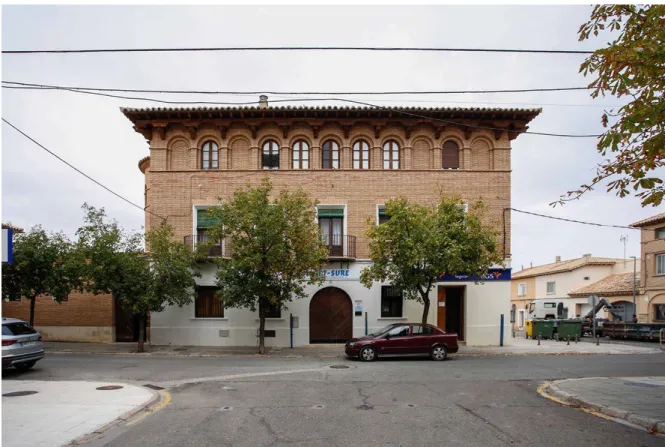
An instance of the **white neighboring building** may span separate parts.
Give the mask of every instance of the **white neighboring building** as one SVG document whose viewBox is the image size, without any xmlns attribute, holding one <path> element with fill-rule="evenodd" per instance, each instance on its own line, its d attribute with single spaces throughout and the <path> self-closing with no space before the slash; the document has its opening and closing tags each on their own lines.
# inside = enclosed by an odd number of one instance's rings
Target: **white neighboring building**
<svg viewBox="0 0 665 447">
<path fill-rule="evenodd" d="M 568 318 L 583 317 L 591 310 L 587 297 L 571 297 L 568 293 L 600 280 L 610 275 L 633 272 L 633 259 L 606 258 L 596 257 L 587 254 L 580 258 L 564 260 L 557 256 L 555 262 L 529 268 L 513 273 L 511 281 L 512 285 L 511 305 L 517 313 L 516 328 L 522 328 L 528 312 L 526 310 L 530 301 L 545 298 L 562 300 L 566 309 Z M 636 260 L 636 270 L 639 275 L 640 259 Z M 632 316 L 632 308 L 627 310 Z"/>
</svg>

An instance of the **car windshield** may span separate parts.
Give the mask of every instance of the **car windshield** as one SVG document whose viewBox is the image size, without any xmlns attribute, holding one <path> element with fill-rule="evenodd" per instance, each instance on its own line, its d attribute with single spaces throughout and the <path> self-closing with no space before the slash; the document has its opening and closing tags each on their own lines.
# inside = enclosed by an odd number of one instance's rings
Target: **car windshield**
<svg viewBox="0 0 665 447">
<path fill-rule="evenodd" d="M 370 334 L 368 335 L 371 336 L 378 336 L 384 334 L 396 326 L 394 325 L 389 325 L 381 329 Z"/>
<path fill-rule="evenodd" d="M 26 323 L 20 322 L 15 322 L 13 323 L 9 323 L 3 324 L 2 329 L 2 335 L 11 335 L 15 336 L 29 334 L 33 334 L 37 332 Z"/>
</svg>

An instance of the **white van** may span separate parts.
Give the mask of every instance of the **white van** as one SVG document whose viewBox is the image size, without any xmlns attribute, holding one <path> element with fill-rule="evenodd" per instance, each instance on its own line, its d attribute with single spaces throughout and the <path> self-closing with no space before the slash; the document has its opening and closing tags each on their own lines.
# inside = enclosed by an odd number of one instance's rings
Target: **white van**
<svg viewBox="0 0 665 447">
<path fill-rule="evenodd" d="M 564 300 L 556 299 L 537 299 L 530 302 L 528 310 L 528 319 L 565 319 L 568 315 L 568 309 L 565 305 Z"/>
</svg>

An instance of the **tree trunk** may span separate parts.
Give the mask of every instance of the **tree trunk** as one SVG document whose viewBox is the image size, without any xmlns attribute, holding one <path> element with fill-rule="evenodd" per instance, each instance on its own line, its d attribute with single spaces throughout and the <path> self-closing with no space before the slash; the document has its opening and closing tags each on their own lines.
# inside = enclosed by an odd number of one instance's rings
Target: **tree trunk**
<svg viewBox="0 0 665 447">
<path fill-rule="evenodd" d="M 426 296 L 422 296 L 424 306 L 423 311 L 422 320 L 422 324 L 425 325 L 427 324 L 428 315 L 430 307 L 430 300 L 428 295 L 424 295 Z"/>
<path fill-rule="evenodd" d="M 29 319 L 30 326 L 34 326 L 34 317 L 35 309 L 36 295 L 30 299 Z"/>
<path fill-rule="evenodd" d="M 144 352 L 144 348 L 145 328 L 145 318 L 146 318 L 144 313 L 143 313 L 139 315 L 139 330 L 138 345 L 137 352 L 140 353 Z"/>
<path fill-rule="evenodd" d="M 266 321 L 265 306 L 259 306 L 259 354 L 266 354 L 266 336 L 265 338 Z"/>
</svg>

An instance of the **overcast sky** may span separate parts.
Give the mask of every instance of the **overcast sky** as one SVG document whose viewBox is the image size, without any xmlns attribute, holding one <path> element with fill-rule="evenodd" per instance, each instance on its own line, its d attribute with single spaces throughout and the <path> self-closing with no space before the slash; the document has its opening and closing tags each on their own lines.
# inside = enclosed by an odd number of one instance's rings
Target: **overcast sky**
<svg viewBox="0 0 665 447">
<path fill-rule="evenodd" d="M 187 7 L 3 6 L 2 11 L 2 49 L 146 47 L 320 45 L 593 49 L 607 40 L 578 43 L 576 31 L 592 10 L 585 6 L 535 7 L 522 6 L 332 7 Z M 584 56 L 463 53 L 357 53 L 343 52 L 118 54 L 2 56 L 2 80 L 74 86 L 157 89 L 334 91 L 500 89 L 583 86 L 590 82 L 577 72 Z M 148 154 L 148 145 L 119 111 L 119 107 L 153 107 L 155 103 L 97 97 L 60 91 L 2 90 L 2 116 L 74 165 L 133 202 L 143 205 L 143 177 L 137 167 L 138 160 Z M 81 223 L 83 202 L 102 208 L 128 228 L 141 229 L 144 213 L 90 182 L 3 124 L 2 129 L 2 220 L 25 228 L 37 224 L 72 235 Z M 625 225 L 664 210 L 642 207 L 635 197 L 620 199 L 602 188 L 562 208 L 549 206 L 559 195 L 590 180 L 600 159 L 595 150 L 595 140 L 522 135 L 512 143 L 512 195 L 514 208 L 573 219 Z M 600 118 L 603 108 L 621 103 L 613 98 L 592 100 L 585 91 L 548 93 L 358 98 L 384 105 L 542 107 L 543 113 L 530 125 L 533 131 L 579 134 L 601 133 Z M 619 236 L 628 234 L 627 256 L 639 254 L 639 232 L 573 224 L 513 213 L 513 269 L 552 262 L 557 254 L 566 259 L 583 255 L 622 257 L 624 248 Z M 252 101 L 255 97 L 219 96 L 216 101 Z M 160 99 L 212 100 L 208 97 L 164 97 Z"/>
</svg>

